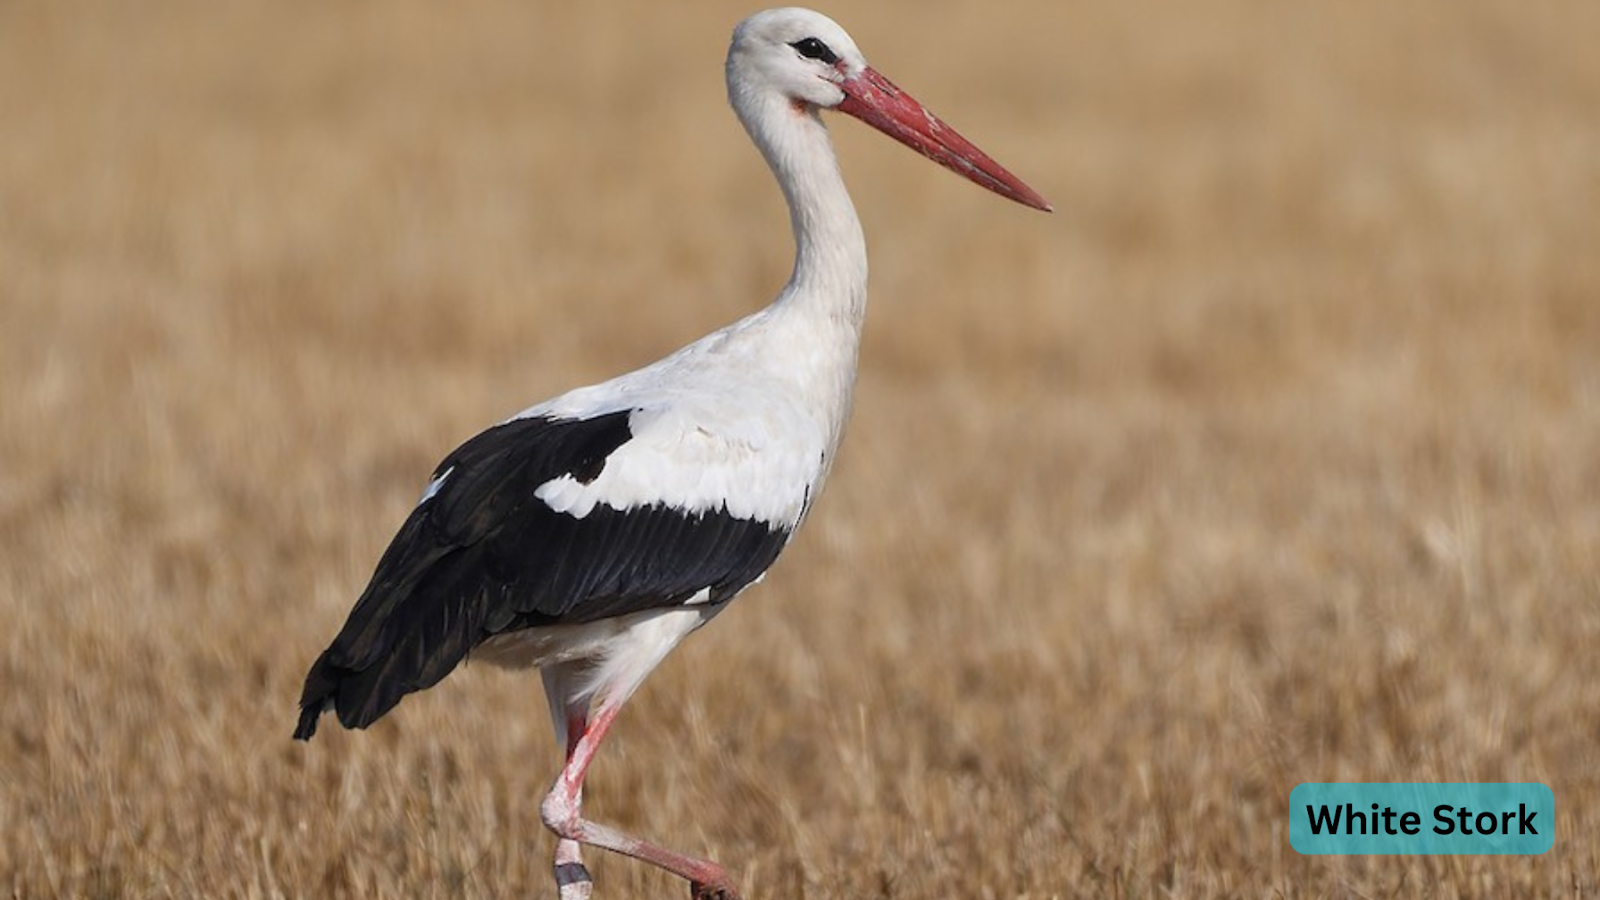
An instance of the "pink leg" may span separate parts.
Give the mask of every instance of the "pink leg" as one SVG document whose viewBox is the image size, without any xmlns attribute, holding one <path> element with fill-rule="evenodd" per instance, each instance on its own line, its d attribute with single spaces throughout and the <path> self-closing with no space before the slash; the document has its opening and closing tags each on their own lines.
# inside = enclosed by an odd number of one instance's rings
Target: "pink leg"
<svg viewBox="0 0 1600 900">
<path fill-rule="evenodd" d="M 558 888 L 559 900 L 590 900 L 592 892 L 592 880 L 581 859 L 581 845 L 576 841 L 565 838 L 559 838 L 554 861 L 554 873 Z M 566 759 L 569 766 L 578 748 L 580 738 L 586 732 L 588 716 L 587 703 L 574 703 L 565 707 Z M 578 801 L 581 801 L 581 787 Z"/>
<path fill-rule="evenodd" d="M 597 749 L 620 709 L 622 701 L 612 702 L 609 698 L 602 702 L 587 727 L 572 728 L 570 715 L 567 764 L 541 805 L 541 819 L 558 837 L 557 880 L 561 881 L 561 849 L 570 844 L 572 856 L 576 859 L 578 845 L 586 844 L 626 855 L 650 863 L 688 880 L 694 900 L 738 900 L 738 894 L 725 870 L 715 862 L 689 857 L 581 818 L 581 797 L 583 781 Z"/>
</svg>

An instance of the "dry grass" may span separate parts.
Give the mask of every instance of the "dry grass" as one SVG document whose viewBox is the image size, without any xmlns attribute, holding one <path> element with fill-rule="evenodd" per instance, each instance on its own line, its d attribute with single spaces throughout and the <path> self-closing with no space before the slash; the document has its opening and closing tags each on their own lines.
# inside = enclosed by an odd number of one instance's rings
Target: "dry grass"
<svg viewBox="0 0 1600 900">
<path fill-rule="evenodd" d="M 848 122 L 835 128 L 874 248 L 874 299 L 855 423 L 829 495 L 772 578 L 674 656 L 634 702 L 596 768 L 589 799 L 598 817 L 727 861 L 753 898 L 1594 896 L 1600 877 L 1600 54 L 1600 5 L 1585 0 L 1202 3 L 883 4 L 838 12 L 879 64 L 1058 203 L 1054 218 L 1011 208 Z M 788 272 L 779 196 L 722 103 L 719 61 L 740 4 L 675 4 L 96 2 L 0 3 L 0 890 L 18 898 L 551 897 L 536 801 L 557 766 L 535 680 L 469 667 L 367 732 L 288 741 L 303 669 L 334 631 L 432 463 L 461 438 L 532 400 L 643 362 L 763 302 Z M 1560 820 L 1545 857 L 1306 858 L 1287 846 L 1288 790 L 1307 780 L 1538 780 L 1554 788 Z M 628 861 L 596 859 L 601 897 L 681 896 L 682 886 Z"/>
</svg>

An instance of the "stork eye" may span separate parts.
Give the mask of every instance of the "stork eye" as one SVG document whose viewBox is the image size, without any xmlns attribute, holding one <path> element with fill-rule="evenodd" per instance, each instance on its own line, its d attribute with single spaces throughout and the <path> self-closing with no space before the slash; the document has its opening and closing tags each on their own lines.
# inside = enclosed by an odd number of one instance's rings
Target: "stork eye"
<svg viewBox="0 0 1600 900">
<path fill-rule="evenodd" d="M 814 37 L 808 37 L 790 44 L 802 57 L 819 60 L 829 65 L 835 64 L 839 58 L 824 42 Z"/>
</svg>

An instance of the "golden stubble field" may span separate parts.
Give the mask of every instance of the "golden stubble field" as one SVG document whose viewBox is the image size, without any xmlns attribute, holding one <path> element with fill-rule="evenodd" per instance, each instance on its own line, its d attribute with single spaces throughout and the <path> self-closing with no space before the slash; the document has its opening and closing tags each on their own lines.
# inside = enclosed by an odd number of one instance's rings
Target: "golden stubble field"
<svg viewBox="0 0 1600 900">
<path fill-rule="evenodd" d="M 1050 218 L 1003 203 L 845 119 L 833 128 L 873 247 L 874 291 L 855 420 L 828 494 L 773 576 L 667 662 L 625 712 L 588 785 L 595 816 L 726 862 L 752 898 L 1399 897 L 1593 896 L 1600 888 L 1600 63 L 1600 4 L 1498 0 L 1146 3 L 885 4 L 833 9 L 878 65 L 1058 204 Z M 777 190 L 722 101 L 721 54 L 744 5 L 466 3 L 18 2 L 0 6 L 0 894 L 18 898 L 486 898 L 554 896 L 536 803 L 558 766 L 536 679 L 470 666 L 362 735 L 330 729 L 309 746 L 289 741 L 300 677 L 336 628 L 436 459 L 479 428 L 559 390 L 641 364 L 765 302 L 786 277 L 791 249 Z M 1297 782 L 1543 780 L 1558 798 L 1555 848 L 1544 857 L 1299 857 L 1286 841 L 1287 794 Z M 600 898 L 681 896 L 683 885 L 630 861 L 592 857 Z"/>
</svg>

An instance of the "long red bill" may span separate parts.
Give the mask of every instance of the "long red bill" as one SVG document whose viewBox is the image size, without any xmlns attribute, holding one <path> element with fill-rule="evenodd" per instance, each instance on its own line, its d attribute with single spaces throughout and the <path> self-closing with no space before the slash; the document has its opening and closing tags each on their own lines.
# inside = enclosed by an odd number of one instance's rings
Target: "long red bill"
<svg viewBox="0 0 1600 900">
<path fill-rule="evenodd" d="M 994 192 L 1024 205 L 1047 212 L 1054 210 L 1048 201 L 981 151 L 914 99 L 872 68 L 866 66 L 860 73 L 845 80 L 841 85 L 846 97 L 836 108 L 863 121 L 949 169 Z"/>
</svg>

